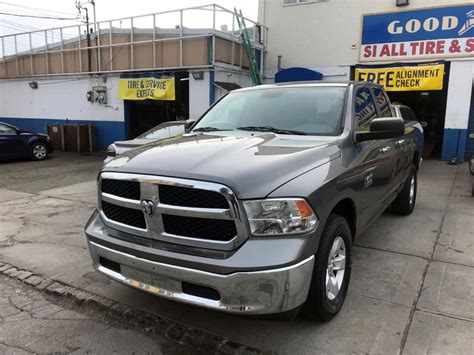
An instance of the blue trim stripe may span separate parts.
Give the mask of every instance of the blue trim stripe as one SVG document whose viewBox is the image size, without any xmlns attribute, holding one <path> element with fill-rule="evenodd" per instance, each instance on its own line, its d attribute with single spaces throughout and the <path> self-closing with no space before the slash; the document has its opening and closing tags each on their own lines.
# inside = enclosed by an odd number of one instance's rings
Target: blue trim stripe
<svg viewBox="0 0 474 355">
<path fill-rule="evenodd" d="M 117 121 L 106 121 L 84 120 L 74 120 L 58 119 L 36 118 L 32 119 L 8 117 L 0 117 L 0 122 L 4 122 L 26 130 L 41 133 L 46 133 L 46 126 L 56 124 L 90 124 L 96 126 L 97 138 L 97 149 L 103 151 L 107 149 L 107 146 L 115 141 L 125 139 L 125 123 Z"/>
<path fill-rule="evenodd" d="M 460 160 L 464 160 L 466 146 L 467 136 L 467 129 L 457 129 L 445 128 L 444 131 L 443 143 L 442 152 L 442 160 L 449 161 L 456 157 Z"/>
<path fill-rule="evenodd" d="M 215 91 L 214 86 L 215 78 L 215 74 L 213 70 L 210 70 L 209 73 L 209 105 L 211 105 L 214 103 L 215 99 Z"/>
</svg>

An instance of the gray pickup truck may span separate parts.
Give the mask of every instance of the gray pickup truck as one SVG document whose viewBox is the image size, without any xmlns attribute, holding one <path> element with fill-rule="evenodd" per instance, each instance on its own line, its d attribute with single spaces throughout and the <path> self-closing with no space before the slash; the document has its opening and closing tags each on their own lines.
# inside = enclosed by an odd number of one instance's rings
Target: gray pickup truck
<svg viewBox="0 0 474 355">
<path fill-rule="evenodd" d="M 104 166 L 98 178 L 98 207 L 88 222 L 85 231 L 95 269 L 121 283 L 170 299 L 225 312 L 253 315 L 277 314 L 284 318 L 294 317 L 300 310 L 310 318 L 327 321 L 339 311 L 345 299 L 351 271 L 351 251 L 353 239 L 361 234 L 386 208 L 405 216 L 414 210 L 423 139 L 420 123 L 396 118 L 383 87 L 365 82 L 316 82 L 278 85 L 265 85 L 233 91 L 216 103 L 182 135 L 143 146 L 120 155 Z"/>
</svg>

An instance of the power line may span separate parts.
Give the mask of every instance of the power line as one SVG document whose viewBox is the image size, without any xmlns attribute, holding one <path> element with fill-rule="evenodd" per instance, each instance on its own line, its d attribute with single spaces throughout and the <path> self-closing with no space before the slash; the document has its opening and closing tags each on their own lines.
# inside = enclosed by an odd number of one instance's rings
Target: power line
<svg viewBox="0 0 474 355">
<path fill-rule="evenodd" d="M 80 20 L 76 17 L 77 18 L 56 17 L 43 16 L 35 15 L 17 14 L 12 13 L 0 12 L 0 15 L 4 15 L 22 17 L 26 17 L 35 18 L 46 19 L 65 20 L 71 20 L 78 21 Z"/>
<path fill-rule="evenodd" d="M 72 13 L 68 13 L 57 11 L 39 8 L 32 7 L 19 5 L 11 3 L 0 1 L 0 5 L 1 4 L 22 8 L 29 10 L 32 10 L 40 12 L 51 13 L 61 14 L 64 15 L 68 15 L 72 16 L 73 15 Z"/>
</svg>

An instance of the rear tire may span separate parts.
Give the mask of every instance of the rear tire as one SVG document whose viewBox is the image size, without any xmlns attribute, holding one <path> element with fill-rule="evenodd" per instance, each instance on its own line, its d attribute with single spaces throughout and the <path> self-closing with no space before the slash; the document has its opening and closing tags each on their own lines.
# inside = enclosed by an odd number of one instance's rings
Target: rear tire
<svg viewBox="0 0 474 355">
<path fill-rule="evenodd" d="M 45 144 L 40 142 L 36 142 L 32 144 L 31 149 L 31 158 L 34 160 L 38 161 L 46 159 L 48 155 L 48 150 Z"/>
<path fill-rule="evenodd" d="M 344 302 L 348 287 L 350 277 L 351 269 L 352 235 L 347 220 L 343 217 L 332 213 L 328 218 L 321 237 L 318 250 L 315 257 L 315 264 L 313 272 L 311 284 L 307 300 L 303 307 L 302 313 L 305 317 L 319 321 L 328 321 L 334 317 L 340 310 Z"/>
<path fill-rule="evenodd" d="M 409 175 L 397 197 L 394 201 L 391 206 L 393 212 L 400 215 L 408 215 L 412 213 L 414 209 L 416 201 L 417 189 L 417 168 L 413 164 Z"/>
</svg>

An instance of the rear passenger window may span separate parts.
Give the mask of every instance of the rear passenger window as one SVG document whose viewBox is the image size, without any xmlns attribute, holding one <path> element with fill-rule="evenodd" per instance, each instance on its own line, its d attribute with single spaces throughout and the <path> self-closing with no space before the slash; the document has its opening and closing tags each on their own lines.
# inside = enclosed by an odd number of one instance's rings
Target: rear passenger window
<svg viewBox="0 0 474 355">
<path fill-rule="evenodd" d="M 378 88 L 374 88 L 373 90 L 374 94 L 377 104 L 379 107 L 381 114 L 382 117 L 390 117 L 394 116 L 391 109 L 390 102 L 386 94 L 382 89 Z"/>
<path fill-rule="evenodd" d="M 416 115 L 413 110 L 409 108 L 408 110 L 410 115 L 410 119 L 413 121 L 418 121 L 418 119 Z"/>
<path fill-rule="evenodd" d="M 408 109 L 404 107 L 400 107 L 400 112 L 402 116 L 402 117 L 404 120 L 406 122 L 411 120 L 409 111 Z"/>
<path fill-rule="evenodd" d="M 16 130 L 8 126 L 2 125 L 0 125 L 0 135 L 16 135 Z"/>
<path fill-rule="evenodd" d="M 415 114 L 410 108 L 406 107 L 400 107 L 400 111 L 403 118 L 405 122 L 412 121 L 417 121 L 417 118 Z"/>
<path fill-rule="evenodd" d="M 355 117 L 357 124 L 357 131 L 369 131 L 370 125 L 373 119 L 377 118 L 377 114 L 376 107 L 369 89 L 366 87 L 361 88 L 357 89 L 355 97 Z"/>
</svg>

